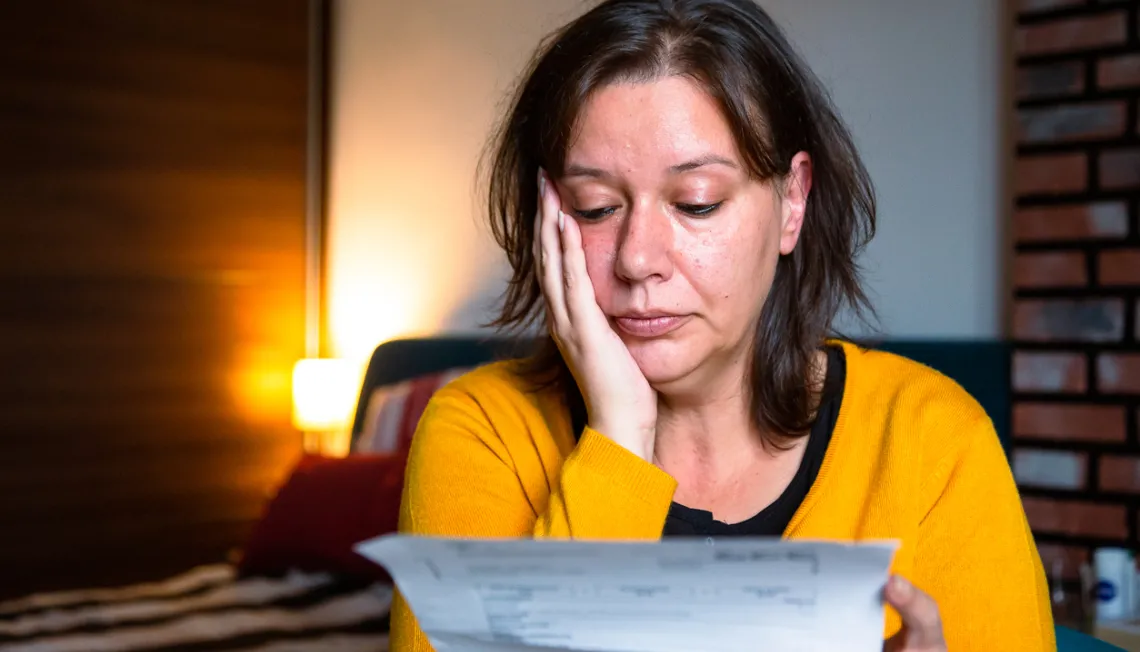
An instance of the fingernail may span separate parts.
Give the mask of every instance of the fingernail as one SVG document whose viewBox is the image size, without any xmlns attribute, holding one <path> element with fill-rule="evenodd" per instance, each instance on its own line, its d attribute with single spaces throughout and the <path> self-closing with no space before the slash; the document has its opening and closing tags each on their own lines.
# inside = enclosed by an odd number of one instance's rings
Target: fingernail
<svg viewBox="0 0 1140 652">
<path fill-rule="evenodd" d="M 538 177 L 540 193 L 540 197 L 541 196 L 545 195 L 546 181 L 545 175 L 543 170 L 539 167 Z"/>
<path fill-rule="evenodd" d="M 912 585 L 901 577 L 896 575 L 891 577 L 892 590 L 894 591 L 897 597 L 903 600 L 907 600 L 911 597 L 913 590 Z"/>
<path fill-rule="evenodd" d="M 558 218 L 558 227 L 560 232 L 564 230 L 564 226 L 565 214 L 559 209 Z"/>
</svg>

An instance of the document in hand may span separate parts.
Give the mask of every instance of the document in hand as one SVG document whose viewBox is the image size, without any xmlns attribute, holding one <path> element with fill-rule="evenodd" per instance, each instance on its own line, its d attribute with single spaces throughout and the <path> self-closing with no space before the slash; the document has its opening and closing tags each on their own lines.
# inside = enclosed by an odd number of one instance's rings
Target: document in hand
<svg viewBox="0 0 1140 652">
<path fill-rule="evenodd" d="M 884 617 L 881 594 L 897 544 L 893 541 L 855 544 L 750 538 L 678 539 L 635 543 L 521 539 L 501 540 L 435 538 L 389 535 L 358 544 L 356 551 L 386 568 L 437 652 L 575 651 L 630 652 L 881 652 Z"/>
</svg>

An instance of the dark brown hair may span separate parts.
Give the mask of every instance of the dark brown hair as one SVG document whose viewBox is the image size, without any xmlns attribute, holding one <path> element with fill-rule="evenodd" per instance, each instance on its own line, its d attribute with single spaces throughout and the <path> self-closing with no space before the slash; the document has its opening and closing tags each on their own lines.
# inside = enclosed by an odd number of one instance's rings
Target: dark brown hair
<svg viewBox="0 0 1140 652">
<path fill-rule="evenodd" d="M 813 160 L 813 181 L 800 238 L 794 253 L 781 256 L 754 338 L 750 383 L 755 422 L 772 444 L 809 431 L 819 389 L 812 386 L 817 352 L 831 332 L 834 317 L 845 304 L 858 316 L 871 312 L 860 282 L 856 256 L 875 233 L 875 199 L 872 185 L 849 134 L 824 89 L 770 17 L 752 0 L 607 0 L 549 36 L 543 43 L 515 92 L 512 105 L 495 134 L 483 167 L 489 187 L 488 208 L 493 235 L 506 253 L 512 272 L 499 315 L 491 324 L 518 333 L 546 319 L 532 251 L 534 218 L 538 203 L 536 176 L 541 165 L 556 179 L 560 178 L 580 113 L 593 92 L 608 83 L 649 81 L 666 76 L 684 76 L 696 82 L 719 104 L 746 165 L 753 177 L 778 183 L 789 171 L 793 155 L 805 150 Z M 522 372 L 540 388 L 560 383 L 573 400 L 582 400 L 554 343 L 546 337 Z"/>
</svg>

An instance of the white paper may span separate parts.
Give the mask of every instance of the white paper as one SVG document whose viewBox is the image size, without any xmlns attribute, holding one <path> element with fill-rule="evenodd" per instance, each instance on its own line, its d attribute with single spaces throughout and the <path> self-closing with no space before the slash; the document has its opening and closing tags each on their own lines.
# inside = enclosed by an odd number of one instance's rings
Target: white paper
<svg viewBox="0 0 1140 652">
<path fill-rule="evenodd" d="M 599 651 L 604 652 L 882 652 L 883 621 L 882 591 L 897 544 L 893 541 L 854 544 L 753 538 L 668 538 L 658 542 L 635 543 L 521 539 L 503 540 L 430 538 L 390 534 L 357 545 L 358 553 L 386 567 L 437 652 Z"/>
</svg>

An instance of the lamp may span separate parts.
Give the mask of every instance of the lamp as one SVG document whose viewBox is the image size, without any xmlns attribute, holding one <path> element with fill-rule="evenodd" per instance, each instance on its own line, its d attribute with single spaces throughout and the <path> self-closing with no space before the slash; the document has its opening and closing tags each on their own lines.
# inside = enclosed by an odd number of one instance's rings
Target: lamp
<svg viewBox="0 0 1140 652">
<path fill-rule="evenodd" d="M 305 434 L 305 451 L 341 456 L 348 453 L 348 431 L 356 396 L 358 376 L 356 367 L 346 360 L 325 358 L 308 358 L 297 361 L 293 370 L 293 425 Z"/>
</svg>

